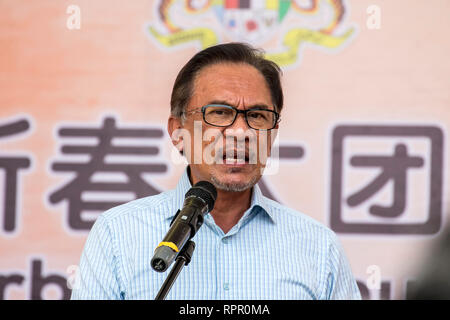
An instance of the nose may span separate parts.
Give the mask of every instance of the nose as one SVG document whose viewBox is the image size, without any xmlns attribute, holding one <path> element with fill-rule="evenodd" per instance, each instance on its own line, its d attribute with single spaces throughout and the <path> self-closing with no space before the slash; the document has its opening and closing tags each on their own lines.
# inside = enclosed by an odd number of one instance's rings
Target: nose
<svg viewBox="0 0 450 320">
<path fill-rule="evenodd" d="M 244 113 L 238 113 L 236 118 L 233 124 L 226 128 L 225 132 L 225 136 L 226 140 L 230 142 L 232 141 L 238 145 L 242 143 L 248 148 L 249 144 L 256 142 L 256 134 L 255 130 L 249 127 L 245 118 Z M 232 140 L 227 140 L 231 138 Z"/>
<path fill-rule="evenodd" d="M 245 130 L 250 129 L 245 119 L 245 117 L 243 113 L 238 113 L 236 118 L 234 122 L 231 126 L 227 127 L 230 129 L 241 129 L 245 131 Z"/>
</svg>

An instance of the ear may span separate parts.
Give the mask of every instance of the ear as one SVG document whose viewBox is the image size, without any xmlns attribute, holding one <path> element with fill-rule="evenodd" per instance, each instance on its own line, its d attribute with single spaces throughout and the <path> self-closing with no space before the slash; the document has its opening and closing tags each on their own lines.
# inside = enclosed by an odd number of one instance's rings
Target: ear
<svg viewBox="0 0 450 320">
<path fill-rule="evenodd" d="M 272 153 L 272 148 L 278 134 L 279 124 L 277 123 L 275 127 L 271 130 L 269 132 L 267 136 L 266 135 L 266 139 L 268 139 L 267 148 L 267 153 L 268 157 L 270 157 Z"/>
<path fill-rule="evenodd" d="M 177 117 L 171 115 L 168 119 L 168 124 L 167 129 L 170 136 L 172 137 L 172 135 L 174 131 L 183 127 L 181 121 L 181 119 Z"/>
<path fill-rule="evenodd" d="M 273 142 L 275 140 L 278 134 L 279 124 L 278 122 L 275 127 L 270 131 L 271 138 Z"/>
<path fill-rule="evenodd" d="M 174 133 L 177 129 L 181 129 L 183 127 L 180 118 L 172 116 L 170 116 L 168 120 L 168 124 L 167 129 L 172 142 L 174 146 L 175 146 L 179 145 L 182 139 L 182 137 L 177 137 Z"/>
</svg>

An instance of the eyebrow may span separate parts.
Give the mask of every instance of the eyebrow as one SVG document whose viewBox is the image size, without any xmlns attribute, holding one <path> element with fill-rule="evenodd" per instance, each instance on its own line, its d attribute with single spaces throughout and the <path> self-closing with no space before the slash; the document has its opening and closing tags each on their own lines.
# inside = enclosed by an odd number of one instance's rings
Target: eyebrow
<svg viewBox="0 0 450 320">
<path fill-rule="evenodd" d="M 236 106 L 231 103 L 228 102 L 223 100 L 214 100 L 210 102 L 206 105 L 223 105 L 232 106 L 236 108 Z M 270 107 L 265 104 L 253 104 L 255 105 L 247 106 L 247 109 L 263 109 L 272 110 L 271 107 Z"/>
</svg>

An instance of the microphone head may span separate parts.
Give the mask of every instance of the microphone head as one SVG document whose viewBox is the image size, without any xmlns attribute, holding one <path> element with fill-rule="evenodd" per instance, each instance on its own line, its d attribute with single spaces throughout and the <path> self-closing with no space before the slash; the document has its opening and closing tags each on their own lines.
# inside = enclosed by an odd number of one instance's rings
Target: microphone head
<svg viewBox="0 0 450 320">
<path fill-rule="evenodd" d="M 185 196 L 185 198 L 189 197 L 190 196 L 194 196 L 199 198 L 203 200 L 208 206 L 208 212 L 212 211 L 217 197 L 217 191 L 214 185 L 211 183 L 207 181 L 201 181 L 197 183 L 190 189 L 189 189 Z"/>
</svg>

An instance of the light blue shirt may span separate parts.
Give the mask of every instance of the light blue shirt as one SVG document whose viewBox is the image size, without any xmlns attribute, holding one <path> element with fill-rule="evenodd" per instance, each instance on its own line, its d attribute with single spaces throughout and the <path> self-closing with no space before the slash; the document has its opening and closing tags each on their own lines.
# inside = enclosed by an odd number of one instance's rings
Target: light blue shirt
<svg viewBox="0 0 450 320">
<path fill-rule="evenodd" d="M 331 230 L 308 216 L 286 207 L 263 196 L 257 184 L 253 189 L 250 207 L 235 226 L 226 234 L 217 226 L 210 214 L 205 215 L 204 223 L 193 239 L 196 247 L 190 264 L 183 269 L 175 282 L 166 299 L 219 299 L 223 300 L 236 299 L 360 299 L 361 297 L 350 267 L 336 236 Z M 182 207 L 186 193 L 191 187 L 186 169 L 176 188 L 157 195 L 139 199 L 108 210 L 99 216 L 90 232 L 81 256 L 78 280 L 72 292 L 71 299 L 154 299 L 171 269 L 161 274 L 153 270 L 150 264 L 154 250 L 165 235 L 176 212 Z"/>
</svg>

